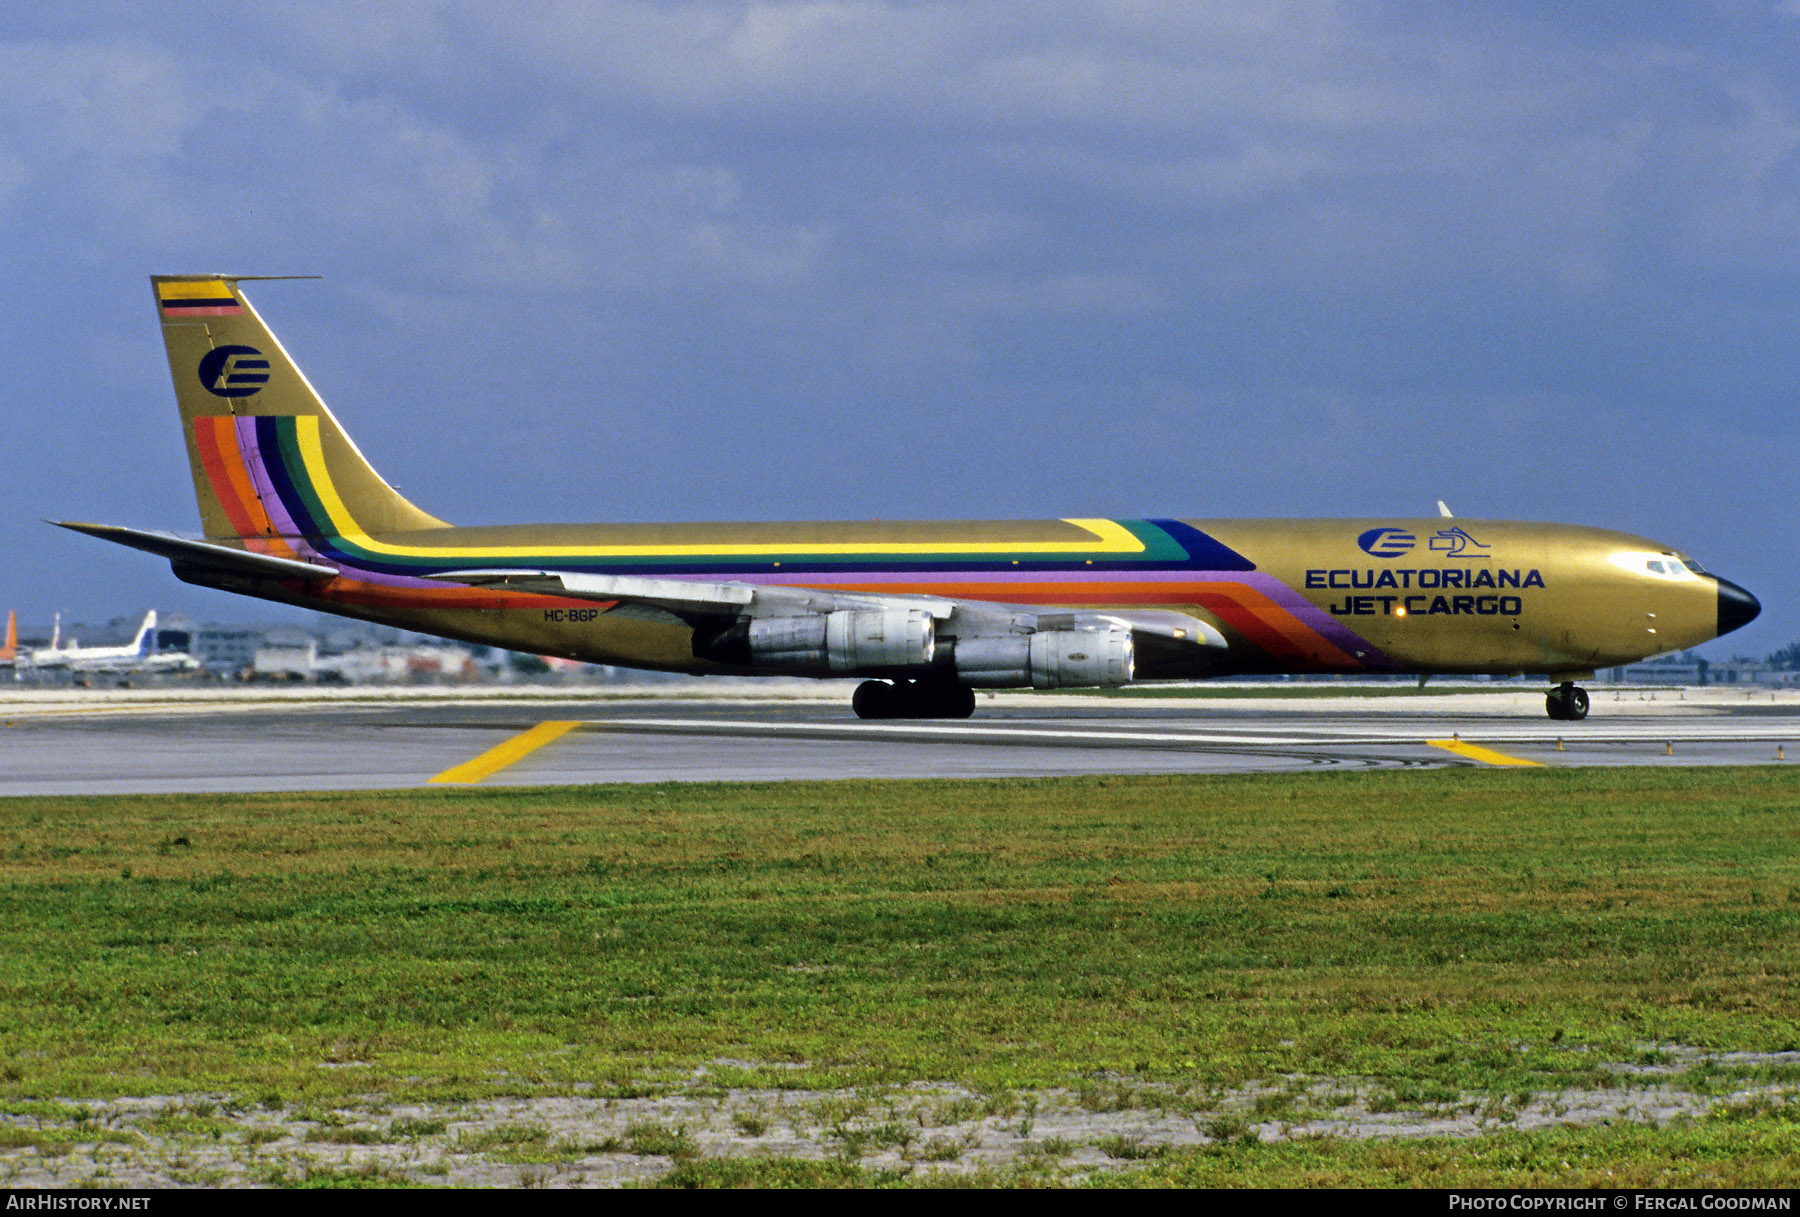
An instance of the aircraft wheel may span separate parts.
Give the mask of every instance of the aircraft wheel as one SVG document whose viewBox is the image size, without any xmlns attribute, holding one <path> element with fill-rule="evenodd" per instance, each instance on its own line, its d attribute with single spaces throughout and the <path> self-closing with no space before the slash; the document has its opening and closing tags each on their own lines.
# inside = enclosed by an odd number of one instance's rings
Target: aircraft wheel
<svg viewBox="0 0 1800 1217">
<path fill-rule="evenodd" d="M 858 686 L 852 697 L 852 708 L 858 718 L 865 719 L 882 719 L 895 717 L 901 712 L 899 691 L 895 686 L 884 681 L 868 680 Z"/>
<path fill-rule="evenodd" d="M 1566 700 L 1567 711 L 1566 718 L 1570 721 L 1582 721 L 1588 716 L 1589 708 L 1589 696 L 1585 690 L 1579 687 L 1571 687 Z"/>
<path fill-rule="evenodd" d="M 892 682 L 869 680 L 859 685 L 852 698 L 852 708 L 860 719 L 922 718 L 964 719 L 972 716 L 975 706 L 974 689 L 959 683 L 946 683 L 911 680 Z"/>
<path fill-rule="evenodd" d="M 1580 721 L 1587 717 L 1589 710 L 1589 696 L 1585 690 L 1570 683 L 1565 683 L 1550 692 L 1546 699 L 1546 712 L 1551 719 L 1559 721 Z"/>
<path fill-rule="evenodd" d="M 975 704 L 973 688 L 955 682 L 920 681 L 908 683 L 905 687 L 908 696 L 908 717 L 933 719 L 961 719 L 971 717 Z"/>
<path fill-rule="evenodd" d="M 936 719 L 961 719 L 971 717 L 975 704 L 973 689 L 955 682 L 911 682 L 905 687 L 909 697 L 908 717 Z"/>
</svg>

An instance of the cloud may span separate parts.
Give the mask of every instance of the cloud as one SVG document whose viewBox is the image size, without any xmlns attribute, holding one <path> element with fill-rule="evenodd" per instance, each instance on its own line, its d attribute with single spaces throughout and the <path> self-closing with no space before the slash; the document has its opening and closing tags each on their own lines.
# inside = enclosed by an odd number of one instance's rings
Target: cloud
<svg viewBox="0 0 1800 1217">
<path fill-rule="evenodd" d="M 936 503 L 983 493 L 1051 508 L 1069 488 L 1040 475 L 1075 436 L 1130 435 L 1083 458 L 1080 493 L 1129 511 L 1156 478 L 1169 506 L 1197 478 L 1211 503 L 1324 510 L 1377 491 L 1358 471 L 1389 468 L 1400 436 L 1435 435 L 1446 413 L 1479 423 L 1479 469 L 1545 462 L 1540 433 L 1577 462 L 1618 447 L 1612 429 L 1679 440 L 1687 416 L 1772 434 L 1791 416 L 1800 244 L 1800 30 L 1792 4 L 1625 13 L 1572 6 L 1049 0 L 972 5 L 933 0 L 549 0 L 509 7 L 427 0 L 236 7 L 120 1 L 15 14 L 0 45 L 0 214 L 15 282 L 109 297 L 121 276 L 186 267 L 327 272 L 313 335 L 345 334 L 335 374 L 475 420 L 499 398 L 559 403 L 534 425 L 532 491 L 645 509 L 674 448 L 743 469 L 704 483 L 724 515 L 741 496 L 803 510 L 807 480 L 768 475 L 798 452 L 853 509 L 896 513 L 923 491 Z M 28 315 L 0 345 L 22 388 L 63 332 Z M 442 476 L 450 494 L 484 495 L 481 453 L 433 452 L 407 479 Z M 869 433 L 891 423 L 918 441 L 895 476 Z M 598 477 L 582 453 L 619 451 L 634 471 Z M 1160 441 L 1177 424 L 1205 431 L 1198 450 Z M 139 334 L 137 314 L 121 311 L 97 333 Z M 1591 506 L 1631 489 L 1610 479 Z"/>
<path fill-rule="evenodd" d="M 734 3 L 543 3 L 507 10 L 414 0 L 378 8 L 326 2 L 226 17 L 208 42 L 157 38 L 161 9 L 122 5 L 109 40 L 19 42 L 3 48 L 13 81 L 0 148 L 17 216 L 25 174 L 57 173 L 56 198 L 161 241 L 200 218 L 218 245 L 269 243 L 327 259 L 378 246 L 414 274 L 489 283 L 528 278 L 563 291 L 591 281 L 661 295 L 728 283 L 801 301 L 848 289 L 906 297 L 942 275 L 930 261 L 987 254 L 1020 269 L 1019 293 L 1079 249 L 1086 279 L 1144 284 L 1144 292 L 1087 294 L 1096 311 L 1190 300 L 1194 292 L 1369 293 L 1378 300 L 1470 282 L 1511 296 L 1579 294 L 1644 276 L 1621 265 L 1667 243 L 1670 265 L 1697 258 L 1756 264 L 1795 248 L 1795 87 L 1708 46 L 1658 42 L 1655 30 L 1566 32 L 1492 14 L 1405 23 L 1340 4 L 877 3 L 872 0 Z M 1103 209 L 1106 243 L 1084 244 Z"/>
</svg>

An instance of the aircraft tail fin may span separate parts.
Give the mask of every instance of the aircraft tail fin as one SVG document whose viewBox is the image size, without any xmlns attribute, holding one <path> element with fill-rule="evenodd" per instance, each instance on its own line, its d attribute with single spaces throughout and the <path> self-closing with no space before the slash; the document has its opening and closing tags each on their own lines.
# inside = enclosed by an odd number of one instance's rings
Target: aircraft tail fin
<svg viewBox="0 0 1800 1217">
<path fill-rule="evenodd" d="M 139 628 L 132 644 L 132 650 L 140 657 L 146 656 L 154 650 L 156 628 L 158 619 L 156 611 L 153 609 L 148 611 Z"/>
<path fill-rule="evenodd" d="M 292 556 L 294 540 L 311 536 L 369 534 L 444 527 L 446 523 L 412 505 L 373 469 L 239 289 L 240 276 L 151 276 L 179 408 L 206 538 L 242 541 L 252 549 Z"/>
<path fill-rule="evenodd" d="M 3 644 L 0 644 L 0 661 L 12 662 L 16 660 L 17 652 L 17 638 L 16 611 L 9 609 Z"/>
</svg>

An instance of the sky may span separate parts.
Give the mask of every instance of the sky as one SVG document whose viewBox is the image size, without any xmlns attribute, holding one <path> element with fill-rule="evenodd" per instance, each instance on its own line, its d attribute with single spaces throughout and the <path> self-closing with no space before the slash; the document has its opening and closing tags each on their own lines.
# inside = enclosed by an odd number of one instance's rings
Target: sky
<svg viewBox="0 0 1800 1217">
<path fill-rule="evenodd" d="M 0 8 L 0 257 L 9 283 L 0 353 L 8 458 L 0 491 L 0 603 L 29 623 L 180 611 L 198 620 L 283 620 L 279 609 L 178 583 L 162 561 L 48 527 L 46 517 L 191 531 L 199 526 L 146 276 L 190 272 L 323 275 L 322 281 L 252 284 L 248 294 L 377 468 L 423 508 L 454 522 L 1050 517 L 1426 516 L 1442 498 L 1462 517 L 1539 519 L 1617 528 L 1676 546 L 1759 596 L 1764 616 L 1703 653 L 1760 656 L 1800 639 L 1800 443 L 1800 0 L 1675 5 L 1147 0 L 455 3 L 15 3 Z"/>
</svg>

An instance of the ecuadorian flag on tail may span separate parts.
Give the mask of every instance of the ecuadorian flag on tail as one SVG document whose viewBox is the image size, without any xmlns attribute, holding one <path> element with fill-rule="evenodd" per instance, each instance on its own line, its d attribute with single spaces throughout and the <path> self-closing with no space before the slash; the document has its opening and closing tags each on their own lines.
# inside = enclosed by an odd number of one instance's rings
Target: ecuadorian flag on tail
<svg viewBox="0 0 1800 1217">
<path fill-rule="evenodd" d="M 198 280 L 161 280 L 154 282 L 161 313 L 164 318 L 205 317 L 239 315 L 244 311 L 242 305 L 222 279 L 202 279 Z"/>
</svg>

